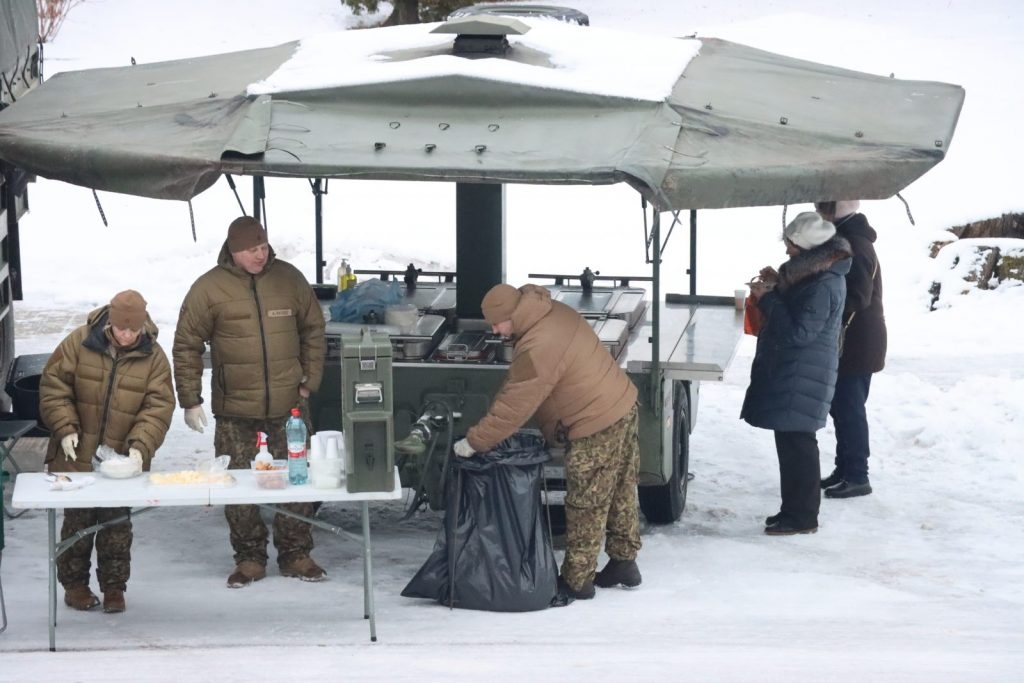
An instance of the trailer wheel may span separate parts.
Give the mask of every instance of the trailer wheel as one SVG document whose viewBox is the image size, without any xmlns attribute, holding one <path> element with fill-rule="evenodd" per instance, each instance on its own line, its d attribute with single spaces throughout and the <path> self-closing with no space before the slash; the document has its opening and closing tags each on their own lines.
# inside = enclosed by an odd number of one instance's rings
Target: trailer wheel
<svg viewBox="0 0 1024 683">
<path fill-rule="evenodd" d="M 668 482 L 662 485 L 640 487 L 638 491 L 640 508 L 648 522 L 654 524 L 670 524 L 679 520 L 685 507 L 688 479 L 689 441 L 689 425 L 686 393 L 677 385 L 675 400 L 675 424 L 673 446 L 673 470 Z"/>
</svg>

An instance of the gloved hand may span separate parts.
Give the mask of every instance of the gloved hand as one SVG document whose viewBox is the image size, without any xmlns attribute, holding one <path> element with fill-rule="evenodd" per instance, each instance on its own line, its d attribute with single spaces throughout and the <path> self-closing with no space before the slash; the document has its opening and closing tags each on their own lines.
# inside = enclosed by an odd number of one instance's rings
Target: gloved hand
<svg viewBox="0 0 1024 683">
<path fill-rule="evenodd" d="M 135 466 L 141 470 L 143 464 L 143 460 L 141 452 L 135 448 L 129 448 L 128 453 L 128 458 Z"/>
<path fill-rule="evenodd" d="M 476 452 L 470 444 L 467 439 L 463 438 L 455 443 L 453 449 L 457 456 L 465 458 L 473 456 Z"/>
<path fill-rule="evenodd" d="M 199 405 L 185 409 L 184 419 L 188 427 L 196 432 L 203 433 L 205 427 L 208 423 L 205 413 L 201 405 Z"/>
<path fill-rule="evenodd" d="M 67 458 L 73 461 L 77 461 L 77 456 L 75 449 L 78 445 L 79 441 L 77 433 L 72 433 L 62 438 L 61 443 L 61 447 Z"/>
</svg>

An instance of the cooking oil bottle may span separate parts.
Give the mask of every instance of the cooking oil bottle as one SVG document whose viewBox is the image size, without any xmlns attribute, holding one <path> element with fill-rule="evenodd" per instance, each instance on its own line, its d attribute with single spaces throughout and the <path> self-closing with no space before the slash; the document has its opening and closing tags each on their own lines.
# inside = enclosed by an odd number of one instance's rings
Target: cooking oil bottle
<svg viewBox="0 0 1024 683">
<path fill-rule="evenodd" d="M 356 276 L 353 274 L 351 266 L 346 259 L 342 259 L 342 261 L 338 271 L 338 288 L 339 292 L 354 287 L 356 283 Z"/>
</svg>

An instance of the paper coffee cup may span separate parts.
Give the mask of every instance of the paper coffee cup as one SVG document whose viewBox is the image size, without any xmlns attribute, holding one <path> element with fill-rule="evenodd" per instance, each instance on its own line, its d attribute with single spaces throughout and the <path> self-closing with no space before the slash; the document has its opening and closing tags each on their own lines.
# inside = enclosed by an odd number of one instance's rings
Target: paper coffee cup
<svg viewBox="0 0 1024 683">
<path fill-rule="evenodd" d="M 734 303 L 736 310 L 742 311 L 745 306 L 745 301 L 747 297 L 748 293 L 746 289 L 735 289 L 734 292 Z"/>
</svg>

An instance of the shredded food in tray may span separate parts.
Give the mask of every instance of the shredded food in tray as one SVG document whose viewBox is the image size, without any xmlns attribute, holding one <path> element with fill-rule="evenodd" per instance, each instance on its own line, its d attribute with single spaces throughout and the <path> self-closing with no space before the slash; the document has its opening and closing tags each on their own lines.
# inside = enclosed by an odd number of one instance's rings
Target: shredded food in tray
<svg viewBox="0 0 1024 683">
<path fill-rule="evenodd" d="M 208 472 L 193 470 L 184 470 L 173 472 L 159 472 L 150 474 L 150 483 L 161 485 L 217 484 L 234 484 L 234 478 L 226 472 Z"/>
</svg>

